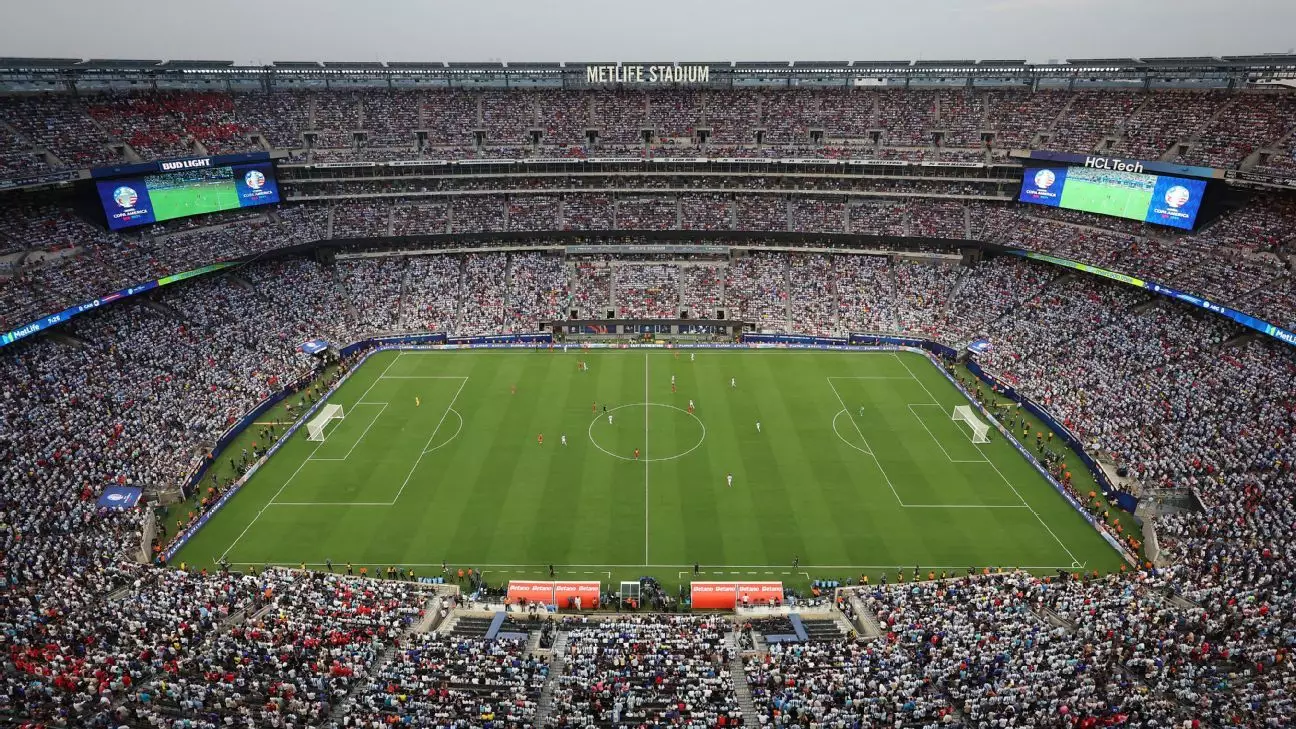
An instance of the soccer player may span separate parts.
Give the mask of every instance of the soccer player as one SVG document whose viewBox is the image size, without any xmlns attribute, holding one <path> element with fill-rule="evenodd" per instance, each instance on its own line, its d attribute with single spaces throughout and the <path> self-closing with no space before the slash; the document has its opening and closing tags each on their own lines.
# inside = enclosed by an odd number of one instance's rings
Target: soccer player
<svg viewBox="0 0 1296 729">
<path fill-rule="evenodd" d="M 695 407 L 692 399 L 690 399 L 688 405 L 688 411 L 691 415 L 693 412 Z"/>
<path fill-rule="evenodd" d="M 596 402 L 592 402 L 591 408 L 591 412 L 596 412 L 597 410 L 597 404 Z"/>
<path fill-rule="evenodd" d="M 636 447 L 633 452 L 634 459 L 638 461 L 640 454 L 640 450 Z"/>
<path fill-rule="evenodd" d="M 421 400 L 419 396 L 415 396 L 416 407 L 417 407 L 421 406 Z"/>
<path fill-rule="evenodd" d="M 511 394 L 516 395 L 517 390 L 516 385 L 511 385 Z"/>
<path fill-rule="evenodd" d="M 859 415 L 860 417 L 864 417 L 865 408 L 862 405 L 859 410 Z"/>
<path fill-rule="evenodd" d="M 726 477 L 727 482 L 727 486 L 731 488 L 733 483 L 733 477 L 732 473 L 728 473 Z"/>
<path fill-rule="evenodd" d="M 672 382 L 671 387 L 672 394 L 676 393 L 677 391 L 676 386 L 674 382 Z"/>
<path fill-rule="evenodd" d="M 538 440 L 537 438 L 538 445 L 542 445 L 543 443 L 543 434 L 538 434 Z"/>
<path fill-rule="evenodd" d="M 690 361 L 695 361 L 695 353 L 691 352 L 690 355 Z"/>
<path fill-rule="evenodd" d="M 758 419 L 756 422 L 756 429 L 758 433 L 758 435 L 761 431 L 761 423 Z"/>
<path fill-rule="evenodd" d="M 730 385 L 731 389 L 737 388 L 736 387 L 736 380 L 735 378 L 731 378 Z"/>
<path fill-rule="evenodd" d="M 675 375 L 671 374 L 671 383 L 673 387 L 676 383 L 676 380 Z"/>
<path fill-rule="evenodd" d="M 567 445 L 567 441 L 565 433 L 564 433 L 560 435 L 560 444 L 565 447 Z"/>
<path fill-rule="evenodd" d="M 609 412 L 607 416 L 608 420 L 608 424 L 611 425 L 613 424 L 613 414 Z"/>
</svg>

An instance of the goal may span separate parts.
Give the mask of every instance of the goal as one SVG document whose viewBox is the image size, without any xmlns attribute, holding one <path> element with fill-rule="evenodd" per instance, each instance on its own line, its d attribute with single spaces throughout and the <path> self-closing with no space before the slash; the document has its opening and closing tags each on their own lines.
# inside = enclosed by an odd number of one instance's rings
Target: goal
<svg viewBox="0 0 1296 729">
<path fill-rule="evenodd" d="M 325 440 L 324 432 L 330 421 L 334 419 L 344 419 L 343 406 L 330 404 L 324 406 L 317 415 L 306 424 L 308 435 L 307 440 L 321 442 Z"/>
<path fill-rule="evenodd" d="M 990 443 L 988 435 L 989 425 L 979 419 L 971 406 L 963 405 L 954 407 L 952 415 L 952 421 L 966 423 L 971 430 L 973 443 Z"/>
</svg>

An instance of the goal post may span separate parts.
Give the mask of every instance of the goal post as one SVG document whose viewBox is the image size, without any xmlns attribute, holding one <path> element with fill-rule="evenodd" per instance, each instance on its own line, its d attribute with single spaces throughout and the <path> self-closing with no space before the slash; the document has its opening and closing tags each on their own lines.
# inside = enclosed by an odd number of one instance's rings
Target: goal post
<svg viewBox="0 0 1296 729">
<path fill-rule="evenodd" d="M 306 424 L 308 433 L 307 440 L 321 442 L 325 440 L 325 431 L 330 421 L 337 419 L 341 420 L 345 417 L 342 405 L 329 404 L 322 407 L 318 414 Z"/>
<path fill-rule="evenodd" d="M 966 423 L 971 431 L 971 442 L 976 443 L 989 443 L 989 425 L 981 420 L 971 406 L 965 405 L 955 406 L 951 417 L 954 422 Z"/>
</svg>

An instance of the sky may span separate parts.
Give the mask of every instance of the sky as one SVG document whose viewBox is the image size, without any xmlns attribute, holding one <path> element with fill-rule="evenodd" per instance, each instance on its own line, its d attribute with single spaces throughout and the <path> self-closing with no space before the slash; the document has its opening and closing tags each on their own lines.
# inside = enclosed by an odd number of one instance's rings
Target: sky
<svg viewBox="0 0 1296 729">
<path fill-rule="evenodd" d="M 1068 58 L 1237 55 L 1292 51 L 1296 45 L 1296 0 L 620 0 L 319 0 L 213 1 L 183 0 L 50 0 L 9 3 L 0 26 L 0 56 L 230 60 L 259 66 L 276 60 L 389 61 L 600 61 L 933 60 L 1022 59 L 1037 63 Z"/>
</svg>

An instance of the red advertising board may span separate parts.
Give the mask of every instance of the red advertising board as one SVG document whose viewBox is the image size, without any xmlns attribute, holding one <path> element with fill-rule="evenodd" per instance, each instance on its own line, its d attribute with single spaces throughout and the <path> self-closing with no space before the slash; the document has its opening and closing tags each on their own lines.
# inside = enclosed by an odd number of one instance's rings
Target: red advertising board
<svg viewBox="0 0 1296 729">
<path fill-rule="evenodd" d="M 554 604 L 554 582 L 527 581 L 510 580 L 508 587 L 506 602 L 510 604 L 516 604 L 522 602 L 533 603 Z"/>
<path fill-rule="evenodd" d="M 512 580 L 508 584 L 507 603 L 516 604 L 521 602 L 557 605 L 561 609 L 575 608 L 576 604 L 573 599 L 579 597 L 581 609 L 591 609 L 598 606 L 602 584 L 596 581 L 574 581 L 564 582 L 542 581 L 522 581 Z"/>
<path fill-rule="evenodd" d="M 771 604 L 772 599 L 776 605 L 782 605 L 783 591 L 782 582 L 691 582 L 692 605 L 693 609 L 733 609 L 742 604 L 754 606 Z"/>
<path fill-rule="evenodd" d="M 593 609 L 599 605 L 601 588 L 601 584 L 596 581 L 590 582 L 554 582 L 554 588 L 557 605 L 560 609 L 576 608 L 575 598 L 579 598 L 579 605 L 581 609 Z"/>
<path fill-rule="evenodd" d="M 775 606 L 782 605 L 783 599 L 783 587 L 781 582 L 762 582 L 758 583 L 739 583 L 737 590 L 737 606 Z"/>
</svg>

